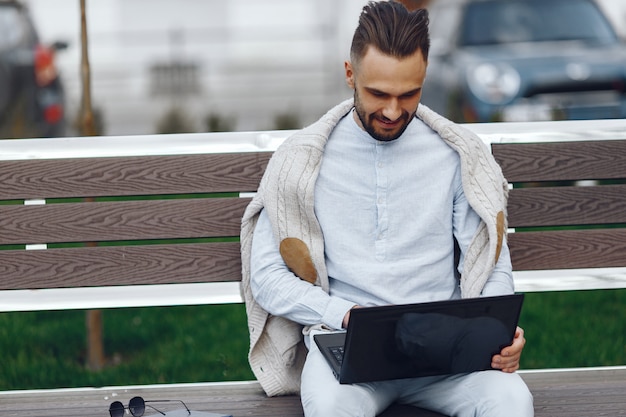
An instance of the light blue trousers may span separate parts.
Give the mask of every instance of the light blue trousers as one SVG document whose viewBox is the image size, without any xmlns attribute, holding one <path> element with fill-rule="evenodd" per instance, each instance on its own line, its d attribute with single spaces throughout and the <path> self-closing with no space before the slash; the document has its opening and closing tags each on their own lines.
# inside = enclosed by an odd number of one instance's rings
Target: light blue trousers
<svg viewBox="0 0 626 417">
<path fill-rule="evenodd" d="M 373 417 L 385 410 L 392 402 L 414 405 L 453 417 L 532 417 L 534 413 L 532 396 L 522 378 L 516 373 L 511 374 L 498 371 L 485 371 L 466 374 L 417 378 L 358 384 L 339 384 L 321 353 L 309 334 L 309 351 L 302 375 L 301 398 L 306 417 Z"/>
</svg>

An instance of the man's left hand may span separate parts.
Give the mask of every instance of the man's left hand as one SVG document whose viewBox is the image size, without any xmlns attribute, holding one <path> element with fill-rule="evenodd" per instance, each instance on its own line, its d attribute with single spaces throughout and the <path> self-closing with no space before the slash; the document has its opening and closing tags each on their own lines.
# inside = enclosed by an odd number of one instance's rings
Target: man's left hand
<svg viewBox="0 0 626 417">
<path fill-rule="evenodd" d="M 493 356 L 491 364 L 492 368 L 502 370 L 503 372 L 512 373 L 519 369 L 519 364 L 522 351 L 526 342 L 523 329 L 518 326 L 516 330 L 512 344 L 502 349 L 500 353 Z"/>
</svg>

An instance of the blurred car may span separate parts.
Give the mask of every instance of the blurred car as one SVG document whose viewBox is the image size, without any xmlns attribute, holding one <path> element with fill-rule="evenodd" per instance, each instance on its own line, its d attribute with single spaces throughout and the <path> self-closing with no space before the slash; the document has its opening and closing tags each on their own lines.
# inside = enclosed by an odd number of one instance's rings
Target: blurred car
<svg viewBox="0 0 626 417">
<path fill-rule="evenodd" d="M 623 118 L 626 114 L 626 47 L 618 37 L 607 19 L 593 0 L 433 0 L 430 10 L 432 44 L 426 83 L 421 100 L 424 104 L 458 122 L 524 121 L 543 120 Z"/>
<path fill-rule="evenodd" d="M 16 1 L 0 0 L 0 138 L 41 137 L 63 136 L 65 132 L 64 101 L 63 87 L 55 66 L 55 52 L 67 46 L 61 42 L 50 46 L 42 45 L 27 9 L 24 5 Z"/>
</svg>

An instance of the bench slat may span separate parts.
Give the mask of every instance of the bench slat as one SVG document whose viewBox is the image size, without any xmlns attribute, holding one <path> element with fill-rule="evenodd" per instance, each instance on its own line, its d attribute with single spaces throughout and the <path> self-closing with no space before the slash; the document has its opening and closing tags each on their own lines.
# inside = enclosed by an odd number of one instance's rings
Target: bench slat
<svg viewBox="0 0 626 417">
<path fill-rule="evenodd" d="M 270 152 L 225 153 L 173 156 L 121 157 L 36 160 L 3 161 L 0 165 L 0 198 L 8 200 L 15 199 L 28 199 L 165 194 L 256 191 L 260 179 L 271 156 Z"/>
<path fill-rule="evenodd" d="M 20 205 L 0 206 L 0 244 L 25 244 L 71 242 L 90 242 L 124 240 L 193 238 L 210 237 L 239 236 L 242 215 L 250 199 L 246 198 L 207 198 L 205 199 L 185 199 L 51 204 L 26 206 Z"/>
<path fill-rule="evenodd" d="M 610 229 L 596 230 L 590 229 L 588 230 L 574 230 L 512 233 L 507 236 L 514 270 L 568 269 L 579 268 L 626 267 L 626 229 Z"/>
<path fill-rule="evenodd" d="M 224 242 L 222 243 L 155 245 L 116 247 L 91 247 L 20 251 L 8 250 L 0 251 L 0 290 L 12 289 L 63 288 L 97 286 L 151 284 L 218 282 L 239 281 L 241 277 L 240 247 L 238 242 Z"/>
<path fill-rule="evenodd" d="M 566 417 L 589 416 L 626 416 L 624 393 L 626 389 L 626 367 L 619 367 L 569 369 L 563 370 L 525 371 L 521 375 L 533 393 L 535 408 L 535 416 Z"/>
<path fill-rule="evenodd" d="M 148 400 L 165 399 L 181 399 L 191 410 L 230 414 L 235 417 L 252 416 L 263 416 L 302 417 L 300 398 L 296 396 L 266 397 L 257 382 L 223 383 L 167 384 L 144 386 L 107 387 L 88 389 L 70 389 L 0 392 L 0 413 L 6 417 L 34 417 L 106 415 L 110 403 L 116 399 L 126 403 L 132 397 L 138 395 Z M 524 371 L 519 373 L 534 394 L 535 417 L 550 417 L 625 416 L 624 395 L 626 388 L 626 367 L 608 367 L 604 368 L 583 368 L 576 370 Z M 393 410 L 389 410 L 381 415 L 387 417 L 430 417 L 438 415 L 421 409 L 392 406 Z M 164 409 L 170 412 L 172 407 Z"/>
<path fill-rule="evenodd" d="M 303 414 L 299 396 L 266 397 L 257 382 L 241 382 L 243 383 L 191 384 L 156 385 L 149 387 L 120 387 L 100 388 L 89 390 L 48 390 L 32 392 L 16 392 L 0 393 L 0 413 L 6 417 L 84 416 L 106 416 L 111 402 L 119 400 L 127 404 L 131 397 L 138 395 L 148 400 L 172 399 L 181 400 L 193 411 L 202 411 L 227 414 L 235 416 L 268 416 L 301 417 Z M 180 404 L 154 404 L 157 408 L 169 411 L 180 408 Z"/>
<path fill-rule="evenodd" d="M 578 141 L 539 143 L 524 143 L 516 144 L 512 143 L 492 144 L 492 152 L 509 182 L 562 181 L 572 181 L 590 179 L 613 179 L 626 178 L 626 165 L 624 161 L 626 154 L 626 140 L 605 140 L 601 141 Z"/>
<path fill-rule="evenodd" d="M 509 227 L 516 227 L 582 225 L 587 225 L 621 223 L 626 223 L 626 184 L 612 185 L 572 187 L 535 187 L 515 189 L 511 190 L 509 198 L 508 209 Z"/>
</svg>

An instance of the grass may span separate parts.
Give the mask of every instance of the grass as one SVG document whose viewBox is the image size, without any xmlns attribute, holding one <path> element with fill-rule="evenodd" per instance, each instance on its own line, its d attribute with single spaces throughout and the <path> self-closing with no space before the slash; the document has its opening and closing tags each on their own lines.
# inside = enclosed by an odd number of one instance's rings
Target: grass
<svg viewBox="0 0 626 417">
<path fill-rule="evenodd" d="M 85 369 L 85 311 L 72 311 L 0 313 L 0 390 L 211 381 L 244 380 L 254 378 L 247 364 L 248 338 L 244 305 L 215 305 L 208 306 L 113 309 L 104 311 L 105 350 L 110 363 L 102 371 L 92 372 Z M 618 365 L 626 365 L 626 290 L 580 291 L 562 293 L 527 293 L 520 324 L 525 329 L 527 342 L 522 361 L 523 369 L 539 368 Z"/>
<path fill-rule="evenodd" d="M 538 368 L 555 368 L 589 366 L 626 365 L 626 289 L 614 290 L 580 291 L 526 294 L 520 325 L 524 328 L 527 341 L 522 360 L 522 367 L 527 369 Z"/>
<path fill-rule="evenodd" d="M 215 305 L 180 307 L 112 309 L 103 311 L 105 350 L 109 363 L 102 371 L 92 372 L 85 369 L 86 332 L 84 311 L 61 311 L 0 314 L 0 390 L 67 387 L 234 380 L 253 379 L 247 363 L 248 336 L 243 305 Z"/>
</svg>

